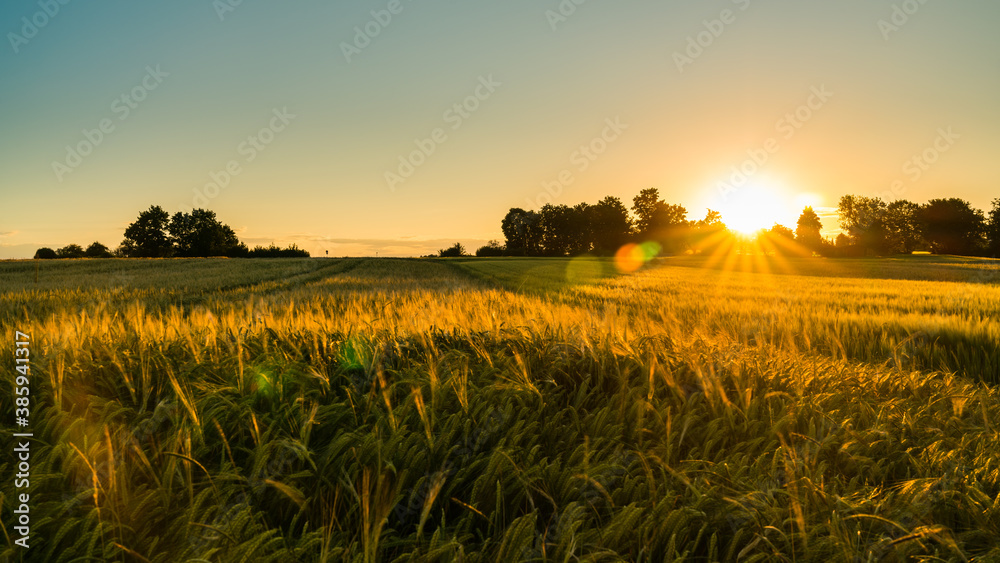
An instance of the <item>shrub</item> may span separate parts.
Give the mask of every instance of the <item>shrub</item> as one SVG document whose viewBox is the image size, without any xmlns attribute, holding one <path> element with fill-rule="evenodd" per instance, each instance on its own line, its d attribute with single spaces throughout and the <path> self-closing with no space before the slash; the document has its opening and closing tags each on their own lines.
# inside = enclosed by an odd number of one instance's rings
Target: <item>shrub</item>
<svg viewBox="0 0 1000 563">
<path fill-rule="evenodd" d="M 112 257 L 112 253 L 108 247 L 100 243 L 95 241 L 84 250 L 84 256 L 92 258 L 107 258 Z"/>
<path fill-rule="evenodd" d="M 487 244 L 477 249 L 476 254 L 477 257 L 488 257 L 503 256 L 505 252 L 505 247 L 496 240 L 490 240 Z"/>
<path fill-rule="evenodd" d="M 285 258 L 310 257 L 309 252 L 299 248 L 294 244 L 288 246 L 287 248 L 283 249 L 273 244 L 267 247 L 256 246 L 245 255 L 251 258 Z"/>
<path fill-rule="evenodd" d="M 460 257 L 468 255 L 464 247 L 461 243 L 457 242 L 453 246 L 447 249 L 439 250 L 439 257 Z"/>
<path fill-rule="evenodd" d="M 70 244 L 56 251 L 57 258 L 80 258 L 85 257 L 85 250 L 80 245 L 74 244 Z"/>
<path fill-rule="evenodd" d="M 42 247 L 37 250 L 34 256 L 35 259 L 53 259 L 57 258 L 57 254 L 55 250 L 47 247 Z"/>
</svg>

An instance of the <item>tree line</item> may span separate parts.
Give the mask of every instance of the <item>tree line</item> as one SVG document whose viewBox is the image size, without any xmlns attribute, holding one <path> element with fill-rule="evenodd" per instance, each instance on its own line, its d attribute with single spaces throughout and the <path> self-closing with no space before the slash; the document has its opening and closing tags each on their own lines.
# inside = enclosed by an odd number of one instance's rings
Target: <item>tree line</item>
<svg viewBox="0 0 1000 563">
<path fill-rule="evenodd" d="M 825 256 L 883 256 L 917 251 L 972 256 L 1000 256 L 1000 197 L 993 200 L 988 214 L 959 198 L 933 199 L 923 204 L 902 200 L 886 202 L 874 197 L 843 195 L 838 204 L 839 225 L 843 232 L 834 239 L 823 238 L 821 219 L 811 207 L 805 207 L 794 229 L 778 224 L 760 232 L 752 242 L 728 230 L 719 213 L 710 209 L 702 220 L 688 220 L 685 207 L 661 200 L 657 188 L 648 188 L 633 198 L 630 209 L 618 197 L 608 196 L 594 204 L 580 203 L 574 206 L 547 204 L 537 211 L 511 207 L 501 222 L 505 243 L 494 240 L 476 250 L 476 256 L 570 256 L 584 254 L 611 255 L 630 242 L 655 242 L 665 255 L 727 251 L 786 253 L 813 253 Z M 309 257 L 309 253 L 293 244 L 286 248 L 255 246 L 252 250 L 239 240 L 233 229 L 218 220 L 214 211 L 199 209 L 169 215 L 161 206 L 151 206 L 125 229 L 123 242 L 113 250 L 97 241 L 85 248 L 74 243 L 58 249 L 38 248 L 35 259 L 131 257 L 152 258 L 175 257 Z M 464 246 L 459 243 L 437 254 L 444 257 L 467 255 Z"/>
<path fill-rule="evenodd" d="M 188 213 L 178 212 L 171 216 L 162 207 L 154 205 L 139 214 L 138 218 L 125 229 L 123 242 L 114 251 L 97 241 L 84 249 L 75 243 L 56 250 L 46 247 L 38 249 L 34 257 L 38 259 L 73 258 L 102 258 L 115 257 L 138 258 L 196 257 L 265 258 L 294 257 L 310 257 L 309 253 L 293 244 L 284 249 L 273 245 L 267 247 L 259 246 L 250 249 L 238 239 L 234 230 L 217 219 L 214 210 L 195 209 Z"/>
<path fill-rule="evenodd" d="M 848 195 L 841 197 L 838 208 L 840 225 L 844 232 L 836 237 L 836 247 L 845 249 L 852 255 L 872 255 L 909 254 L 916 250 L 923 250 L 939 254 L 950 254 L 972 256 L 1000 256 L 1000 198 L 992 199 L 992 209 L 987 213 L 973 207 L 965 200 L 958 198 L 933 199 L 921 205 L 907 200 L 897 200 L 887 203 L 878 198 Z"/>
<path fill-rule="evenodd" d="M 511 208 L 500 223 L 505 239 L 504 245 L 495 240 L 477 251 L 477 255 L 546 256 L 563 256 L 584 254 L 611 255 L 628 243 L 653 241 L 659 244 L 663 254 L 676 254 L 688 251 L 698 252 L 711 251 L 726 243 L 730 235 L 718 212 L 709 209 L 704 218 L 696 221 L 687 219 L 687 210 L 681 205 L 667 203 L 661 199 L 656 188 L 641 190 L 633 199 L 630 209 L 618 197 L 608 196 L 594 204 L 580 203 L 574 206 L 547 204 L 537 211 Z"/>
<path fill-rule="evenodd" d="M 935 199 L 921 205 L 903 199 L 887 203 L 877 198 L 852 195 L 843 196 L 838 203 L 839 225 L 844 232 L 832 239 L 822 237 L 823 223 L 812 207 L 804 207 L 794 229 L 778 224 L 759 232 L 753 240 L 738 236 L 726 227 L 717 211 L 708 210 L 704 219 L 688 220 L 684 206 L 663 202 L 656 188 L 648 188 L 635 196 L 629 209 L 618 197 L 608 196 L 594 204 L 582 203 L 572 206 L 547 204 L 537 211 L 511 207 L 501 222 L 505 243 L 494 240 L 476 250 L 476 256 L 569 256 L 583 254 L 610 255 L 629 242 L 656 242 L 664 255 L 725 251 L 814 254 L 835 257 L 881 256 L 919 251 L 974 256 L 1000 256 L 1000 198 L 993 200 L 991 211 L 987 214 L 959 198 Z M 439 252 L 439 256 L 465 256 L 464 247 L 457 245 Z"/>
</svg>

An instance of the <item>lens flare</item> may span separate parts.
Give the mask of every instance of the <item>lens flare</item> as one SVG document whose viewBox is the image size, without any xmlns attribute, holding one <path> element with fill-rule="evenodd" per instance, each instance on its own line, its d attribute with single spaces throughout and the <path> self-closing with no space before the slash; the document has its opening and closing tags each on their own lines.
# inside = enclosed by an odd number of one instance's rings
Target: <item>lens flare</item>
<svg viewBox="0 0 1000 563">
<path fill-rule="evenodd" d="M 635 272 L 657 255 L 658 255 L 662 246 L 655 242 L 645 242 L 640 244 L 629 243 L 619 249 L 615 256 L 615 263 L 616 267 L 620 273 L 630 273 Z"/>
</svg>

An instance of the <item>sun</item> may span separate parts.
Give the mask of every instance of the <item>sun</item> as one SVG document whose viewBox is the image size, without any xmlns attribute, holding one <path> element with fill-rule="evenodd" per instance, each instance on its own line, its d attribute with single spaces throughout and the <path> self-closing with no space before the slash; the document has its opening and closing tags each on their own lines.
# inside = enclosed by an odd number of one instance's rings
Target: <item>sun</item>
<svg viewBox="0 0 1000 563">
<path fill-rule="evenodd" d="M 799 204 L 805 201 L 804 195 L 794 196 L 778 184 L 761 181 L 749 183 L 728 195 L 720 209 L 721 218 L 729 229 L 749 236 L 763 229 L 770 229 L 776 222 L 794 230 L 798 214 L 801 210 Z"/>
<path fill-rule="evenodd" d="M 724 223 L 732 230 L 749 235 L 763 229 L 769 228 L 776 223 L 780 223 L 785 217 L 787 204 L 775 189 L 759 183 L 747 185 L 727 197 L 723 208 L 720 212 Z"/>
</svg>

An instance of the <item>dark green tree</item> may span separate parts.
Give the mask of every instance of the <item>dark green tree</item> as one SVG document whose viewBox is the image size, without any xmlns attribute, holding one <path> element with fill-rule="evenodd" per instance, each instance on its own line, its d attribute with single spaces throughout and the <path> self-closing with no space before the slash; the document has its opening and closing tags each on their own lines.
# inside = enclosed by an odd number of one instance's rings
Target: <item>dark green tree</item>
<svg viewBox="0 0 1000 563">
<path fill-rule="evenodd" d="M 85 250 L 79 245 L 75 244 L 71 244 L 57 250 L 56 253 L 58 258 L 81 258 L 85 257 Z"/>
<path fill-rule="evenodd" d="M 499 241 L 495 240 L 491 240 L 485 245 L 476 250 L 476 257 L 494 257 L 503 256 L 505 253 L 505 249 Z"/>
<path fill-rule="evenodd" d="M 238 257 L 261 258 L 306 258 L 310 256 L 309 252 L 303 249 L 299 249 L 294 243 L 283 249 L 273 243 L 267 247 L 260 246 L 256 246 L 251 250 L 247 250 L 242 243 L 238 253 Z"/>
<path fill-rule="evenodd" d="M 443 249 L 439 250 L 439 257 L 458 257 L 467 256 L 466 250 L 462 244 L 457 242 L 452 246 L 447 249 Z"/>
<path fill-rule="evenodd" d="M 173 245 L 168 233 L 169 215 L 161 206 L 151 206 L 148 210 L 141 212 L 137 220 L 126 228 L 122 245 L 123 249 L 129 257 L 143 257 L 148 258 L 167 257 L 173 254 Z"/>
<path fill-rule="evenodd" d="M 576 236 L 574 229 L 576 222 L 576 211 L 564 204 L 556 206 L 547 204 L 540 210 L 542 238 L 542 246 L 544 254 L 550 256 L 567 256 L 573 247 Z"/>
<path fill-rule="evenodd" d="M 237 256 L 241 253 L 240 242 L 232 228 L 218 221 L 214 211 L 199 209 L 195 209 L 188 213 L 177 212 L 171 219 L 168 226 L 171 241 L 174 245 L 175 255 L 183 257 Z"/>
<path fill-rule="evenodd" d="M 929 244 L 932 251 L 938 254 L 973 255 L 982 254 L 985 250 L 986 221 L 982 211 L 972 208 L 968 201 L 957 198 L 934 199 L 921 206 L 918 214 L 924 237 Z"/>
<path fill-rule="evenodd" d="M 886 252 L 890 254 L 911 254 L 921 243 L 921 230 L 918 218 L 920 206 L 915 203 L 905 200 L 895 200 L 887 205 L 884 220 L 886 240 Z"/>
<path fill-rule="evenodd" d="M 988 215 L 987 222 L 987 255 L 1000 259 L 1000 198 L 992 199 L 992 208 Z"/>
<path fill-rule="evenodd" d="M 838 207 L 841 228 L 845 230 L 850 238 L 853 246 L 857 246 L 862 254 L 881 254 L 885 252 L 886 240 L 885 218 L 886 204 L 881 199 L 861 196 L 845 195 L 840 200 Z"/>
<path fill-rule="evenodd" d="M 508 255 L 519 256 L 536 256 L 541 254 L 542 243 L 541 215 L 534 211 L 526 211 L 520 208 L 511 208 L 503 219 L 501 227 L 505 237 L 505 247 Z"/>
<path fill-rule="evenodd" d="M 595 205 L 590 206 L 587 210 L 593 243 L 593 250 L 600 254 L 613 254 L 631 239 L 633 227 L 629 211 L 618 197 L 608 196 Z"/>
<path fill-rule="evenodd" d="M 569 219 L 570 223 L 569 228 L 571 235 L 568 251 L 570 255 L 580 255 L 590 252 L 594 249 L 595 239 L 595 224 L 594 217 L 597 212 L 596 208 L 584 202 L 582 202 L 572 208 L 572 212 Z"/>
<path fill-rule="evenodd" d="M 85 256 L 91 258 L 107 258 L 112 257 L 112 253 L 108 247 L 96 241 L 89 245 L 85 251 Z"/>
<path fill-rule="evenodd" d="M 34 256 L 35 259 L 56 259 L 57 255 L 56 251 L 51 248 L 47 247 L 42 247 L 37 250 Z"/>
</svg>

